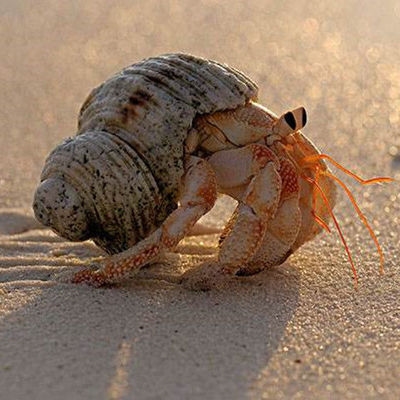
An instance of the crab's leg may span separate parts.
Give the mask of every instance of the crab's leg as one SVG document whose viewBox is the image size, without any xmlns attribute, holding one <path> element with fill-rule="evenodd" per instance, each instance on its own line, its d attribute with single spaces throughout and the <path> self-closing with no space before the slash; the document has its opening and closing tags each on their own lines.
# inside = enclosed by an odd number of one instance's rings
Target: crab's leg
<svg viewBox="0 0 400 400">
<path fill-rule="evenodd" d="M 291 248 L 298 236 L 300 229 L 302 216 L 299 205 L 299 195 L 300 189 L 298 179 L 298 175 L 294 167 L 290 161 L 281 159 L 281 167 L 279 171 L 282 181 L 282 186 L 281 195 L 278 208 L 274 217 L 270 220 L 261 245 L 257 251 L 248 262 L 248 265 L 240 269 L 239 274 L 244 275 L 249 275 L 257 272 L 267 267 L 281 264 L 292 252 Z"/>
<path fill-rule="evenodd" d="M 171 214 L 155 232 L 129 249 L 108 258 L 103 266 L 97 270 L 87 269 L 74 274 L 73 283 L 83 282 L 98 286 L 111 283 L 152 261 L 161 251 L 173 249 L 190 230 L 201 216 L 211 209 L 216 199 L 216 179 L 213 169 L 206 160 L 189 155 L 185 164 L 186 172 L 183 182 L 183 188 L 179 207 L 175 210 Z"/>
<path fill-rule="evenodd" d="M 253 256 L 262 242 L 269 220 L 276 214 L 281 192 L 281 178 L 278 172 L 280 164 L 275 154 L 266 146 L 259 144 L 253 144 L 238 149 L 222 151 L 213 155 L 209 161 L 215 170 L 218 186 L 220 191 L 233 197 L 239 201 L 238 207 L 223 233 L 218 260 L 226 272 L 234 273 Z"/>
</svg>

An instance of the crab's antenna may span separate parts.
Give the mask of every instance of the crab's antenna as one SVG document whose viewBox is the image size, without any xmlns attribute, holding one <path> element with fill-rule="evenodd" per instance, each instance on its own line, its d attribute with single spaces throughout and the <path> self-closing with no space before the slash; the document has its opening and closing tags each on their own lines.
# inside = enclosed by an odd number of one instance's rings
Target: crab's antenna
<svg viewBox="0 0 400 400">
<path fill-rule="evenodd" d="M 316 187 L 319 191 L 323 200 L 332 219 L 334 223 L 346 252 L 350 263 L 354 278 L 354 284 L 356 291 L 358 287 L 358 276 L 356 268 L 348 246 L 340 227 L 329 201 L 322 188 L 317 181 L 307 176 L 303 176 L 303 180 L 304 179 Z"/>
<path fill-rule="evenodd" d="M 312 202 L 311 213 L 315 221 L 324 229 L 328 232 L 331 233 L 331 231 L 327 223 L 320 217 L 316 214 L 316 195 L 317 193 L 314 189 L 312 192 Z M 318 165 L 316 165 L 315 172 L 315 180 L 318 184 L 320 173 L 321 175 L 321 171 Z"/>
<path fill-rule="evenodd" d="M 369 179 L 364 179 L 359 176 L 346 168 L 336 161 L 330 156 L 326 154 L 317 154 L 304 157 L 302 161 L 306 162 L 310 162 L 312 163 L 318 160 L 323 159 L 327 160 L 336 167 L 346 174 L 350 176 L 356 180 L 360 183 L 365 185 L 388 182 L 393 182 L 395 179 L 388 177 L 376 177 Z"/>
<path fill-rule="evenodd" d="M 314 219 L 319 225 L 329 233 L 331 233 L 331 231 L 327 223 L 320 217 L 315 213 L 314 208 L 311 213 Z"/>
<path fill-rule="evenodd" d="M 380 257 L 380 273 L 384 275 L 384 257 L 383 252 L 376 236 L 373 230 L 364 214 L 363 214 L 356 201 L 350 190 L 345 183 L 333 174 L 327 171 L 324 171 L 323 174 L 336 181 L 345 191 L 356 211 L 362 221 L 364 225 L 368 230 L 370 235 L 374 242 Z"/>
</svg>

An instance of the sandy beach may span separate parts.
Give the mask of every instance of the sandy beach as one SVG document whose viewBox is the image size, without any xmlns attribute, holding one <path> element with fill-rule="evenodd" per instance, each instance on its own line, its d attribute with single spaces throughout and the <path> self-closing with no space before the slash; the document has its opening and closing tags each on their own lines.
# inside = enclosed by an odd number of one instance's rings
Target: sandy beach
<svg viewBox="0 0 400 400">
<path fill-rule="evenodd" d="M 370 1 L 263 0 L 258 2 L 201 0 L 161 1 L 98 0 L 58 2 L 51 1 L 3 0 L 0 6 L 0 290 L 0 400 L 149 399 L 400 399 L 400 267 L 399 263 L 400 187 L 400 3 L 394 0 Z M 103 254 L 92 242 L 72 243 L 57 236 L 34 220 L 31 204 L 45 158 L 58 142 L 76 132 L 78 110 L 91 89 L 125 66 L 152 55 L 179 51 L 214 59 L 242 69 L 260 85 L 259 101 L 278 114 L 303 104 L 310 118 L 304 132 L 326 153 L 363 177 L 390 176 L 398 181 L 387 185 L 363 186 L 337 172 L 348 183 L 376 233 L 385 255 L 385 275 L 379 275 L 379 256 L 370 237 L 349 200 L 341 193 L 335 210 L 359 272 L 359 289 L 355 291 L 350 266 L 337 232 L 325 233 L 303 246 L 282 265 L 253 276 L 228 279 L 221 287 L 207 292 L 191 291 L 174 282 L 178 276 L 216 254 L 217 235 L 188 236 L 164 262 L 147 268 L 136 277 L 110 288 L 96 288 L 68 283 L 62 278 Z M 202 223 L 212 226 L 224 226 L 233 204 L 223 197 Z"/>
</svg>

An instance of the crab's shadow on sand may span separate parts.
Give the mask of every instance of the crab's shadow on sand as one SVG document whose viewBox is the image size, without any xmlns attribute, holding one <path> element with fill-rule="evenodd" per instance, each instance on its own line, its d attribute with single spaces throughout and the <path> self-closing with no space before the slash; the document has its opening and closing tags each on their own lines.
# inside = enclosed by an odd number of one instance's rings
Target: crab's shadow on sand
<svg viewBox="0 0 400 400">
<path fill-rule="evenodd" d="M 35 395 L 42 393 L 59 398 L 80 398 L 90 386 L 90 398 L 153 398 L 174 399 L 178 398 L 239 399 L 247 398 L 272 357 L 284 343 L 285 330 L 298 306 L 300 273 L 290 262 L 249 277 L 234 277 L 220 288 L 205 292 L 196 292 L 166 281 L 159 274 L 176 274 L 176 267 L 172 261 L 161 271 L 130 279 L 115 287 L 95 289 L 87 286 L 55 282 L 51 273 L 47 282 L 40 268 L 45 268 L 45 258 L 35 268 L 27 268 L 23 281 L 12 281 L 18 274 L 12 272 L 14 265 L 10 265 L 2 295 L 11 299 L 16 295 L 20 305 L 3 318 L 0 330 L 0 365 L 6 365 L 7 397 L 14 398 L 27 394 L 35 386 Z M 37 230 L 13 238 L 19 250 L 25 245 L 30 250 L 36 234 L 43 248 L 47 236 Z M 8 240 L 4 245 L 11 258 L 14 251 L 13 242 Z M 53 237 L 49 237 L 48 246 L 64 246 L 64 242 L 52 243 Z M 74 244 L 77 253 L 87 251 L 82 245 Z M 21 375 L 26 385 L 19 385 Z M 122 395 L 112 397 L 112 392 Z M 52 266 L 52 272 L 59 267 Z"/>
</svg>

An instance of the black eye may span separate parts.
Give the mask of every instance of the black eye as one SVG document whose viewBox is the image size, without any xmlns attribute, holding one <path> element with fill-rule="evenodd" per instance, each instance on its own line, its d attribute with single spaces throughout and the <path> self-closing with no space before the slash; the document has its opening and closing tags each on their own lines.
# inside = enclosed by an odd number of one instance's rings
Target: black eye
<svg viewBox="0 0 400 400">
<path fill-rule="evenodd" d="M 286 122 L 290 127 L 293 130 L 295 130 L 296 126 L 296 121 L 294 116 L 292 112 L 290 111 L 284 115 L 284 118 Z"/>
</svg>

